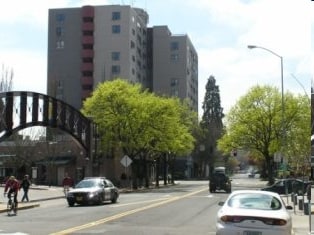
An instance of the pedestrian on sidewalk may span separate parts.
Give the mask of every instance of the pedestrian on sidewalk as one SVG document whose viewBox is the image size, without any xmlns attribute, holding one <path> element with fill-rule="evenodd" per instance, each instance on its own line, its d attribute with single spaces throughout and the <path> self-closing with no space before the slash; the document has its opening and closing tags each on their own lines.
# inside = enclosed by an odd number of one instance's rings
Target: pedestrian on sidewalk
<svg viewBox="0 0 314 235">
<path fill-rule="evenodd" d="M 66 196 L 68 192 L 70 187 L 73 187 L 74 183 L 73 179 L 67 175 L 69 174 L 67 173 L 65 173 L 65 177 L 64 177 L 62 185 L 63 185 L 64 191 L 65 196 Z"/>
<path fill-rule="evenodd" d="M 31 185 L 31 182 L 28 175 L 25 175 L 21 183 L 20 188 L 23 188 L 24 193 L 22 198 L 21 202 L 24 202 L 25 199 L 28 203 L 29 202 L 28 193 L 29 189 Z"/>
</svg>

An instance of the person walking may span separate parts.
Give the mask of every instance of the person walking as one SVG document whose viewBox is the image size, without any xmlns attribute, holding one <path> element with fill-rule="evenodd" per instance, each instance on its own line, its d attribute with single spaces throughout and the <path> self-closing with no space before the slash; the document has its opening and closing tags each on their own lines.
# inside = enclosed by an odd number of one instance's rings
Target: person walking
<svg viewBox="0 0 314 235">
<path fill-rule="evenodd" d="M 70 187 L 73 187 L 74 183 L 73 179 L 70 177 L 69 177 L 67 173 L 65 173 L 65 177 L 64 177 L 62 185 L 63 185 L 64 191 L 65 196 L 66 196 L 68 192 Z"/>
<path fill-rule="evenodd" d="M 20 187 L 23 188 L 24 193 L 22 198 L 21 202 L 24 202 L 25 199 L 28 203 L 29 201 L 28 192 L 31 185 L 31 182 L 28 175 L 25 175 L 21 183 Z"/>
</svg>

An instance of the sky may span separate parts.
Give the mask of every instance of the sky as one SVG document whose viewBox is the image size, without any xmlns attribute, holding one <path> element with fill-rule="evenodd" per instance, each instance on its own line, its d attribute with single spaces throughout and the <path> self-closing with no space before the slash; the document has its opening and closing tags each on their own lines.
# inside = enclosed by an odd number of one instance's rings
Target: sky
<svg viewBox="0 0 314 235">
<path fill-rule="evenodd" d="M 149 15 L 149 22 L 148 26 L 167 25 L 172 34 L 187 34 L 192 42 L 198 54 L 199 106 L 199 113 L 202 114 L 202 104 L 204 100 L 205 88 L 209 76 L 214 76 L 220 91 L 221 105 L 226 115 L 232 106 L 255 85 L 271 85 L 283 90 L 303 95 L 310 95 L 311 82 L 313 78 L 314 66 L 311 56 L 314 52 L 311 48 L 311 42 L 314 37 L 314 1 L 306 0 L 148 0 L 119 1 L 111 0 L 30 0 L 26 1 L 16 0 L 4 1 L 0 2 L 0 64 L 14 71 L 13 90 L 20 91 L 32 91 L 46 94 L 47 66 L 48 9 L 54 8 L 79 7 L 86 5 L 100 5 L 117 4 L 143 8 Z M 247 45 L 255 45 L 273 51 L 275 55 L 264 49 L 248 49 Z M 283 88 L 281 84 L 280 57 L 283 57 Z"/>
</svg>

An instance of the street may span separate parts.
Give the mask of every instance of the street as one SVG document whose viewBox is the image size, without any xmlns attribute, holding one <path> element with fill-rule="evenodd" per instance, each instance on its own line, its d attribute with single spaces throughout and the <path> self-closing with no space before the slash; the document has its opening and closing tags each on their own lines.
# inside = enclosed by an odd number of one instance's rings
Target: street
<svg viewBox="0 0 314 235">
<path fill-rule="evenodd" d="M 170 234 L 174 235 L 183 234 L 192 234 L 196 235 L 207 234 L 215 235 L 215 219 L 216 213 L 219 207 L 218 202 L 224 199 L 229 195 L 223 192 L 209 194 L 208 189 L 208 181 L 180 181 L 176 186 L 166 187 L 145 192 L 122 193 L 117 203 L 92 206 L 81 206 L 69 207 L 64 199 L 58 199 L 40 202 L 40 207 L 27 210 L 20 210 L 18 216 L 7 216 L 6 213 L 0 214 L 0 234 L 29 234 L 33 235 L 52 234 L 117 234 L 121 235 L 126 234 L 130 235 L 147 234 L 151 235 Z M 261 183 L 258 179 L 238 178 L 232 180 L 234 190 L 245 188 L 258 188 Z"/>
</svg>

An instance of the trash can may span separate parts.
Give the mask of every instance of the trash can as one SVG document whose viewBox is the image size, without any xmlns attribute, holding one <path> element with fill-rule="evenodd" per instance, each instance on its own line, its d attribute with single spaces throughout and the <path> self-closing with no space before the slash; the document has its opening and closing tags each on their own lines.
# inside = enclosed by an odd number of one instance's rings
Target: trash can
<svg viewBox="0 0 314 235">
<path fill-rule="evenodd" d="M 309 203 L 308 202 L 304 202 L 304 213 L 305 215 L 309 215 Z"/>
<path fill-rule="evenodd" d="M 303 210 L 303 198 L 299 198 L 301 199 L 298 199 L 298 200 L 299 205 L 298 203 L 299 208 L 298 206 L 299 210 Z"/>
</svg>

